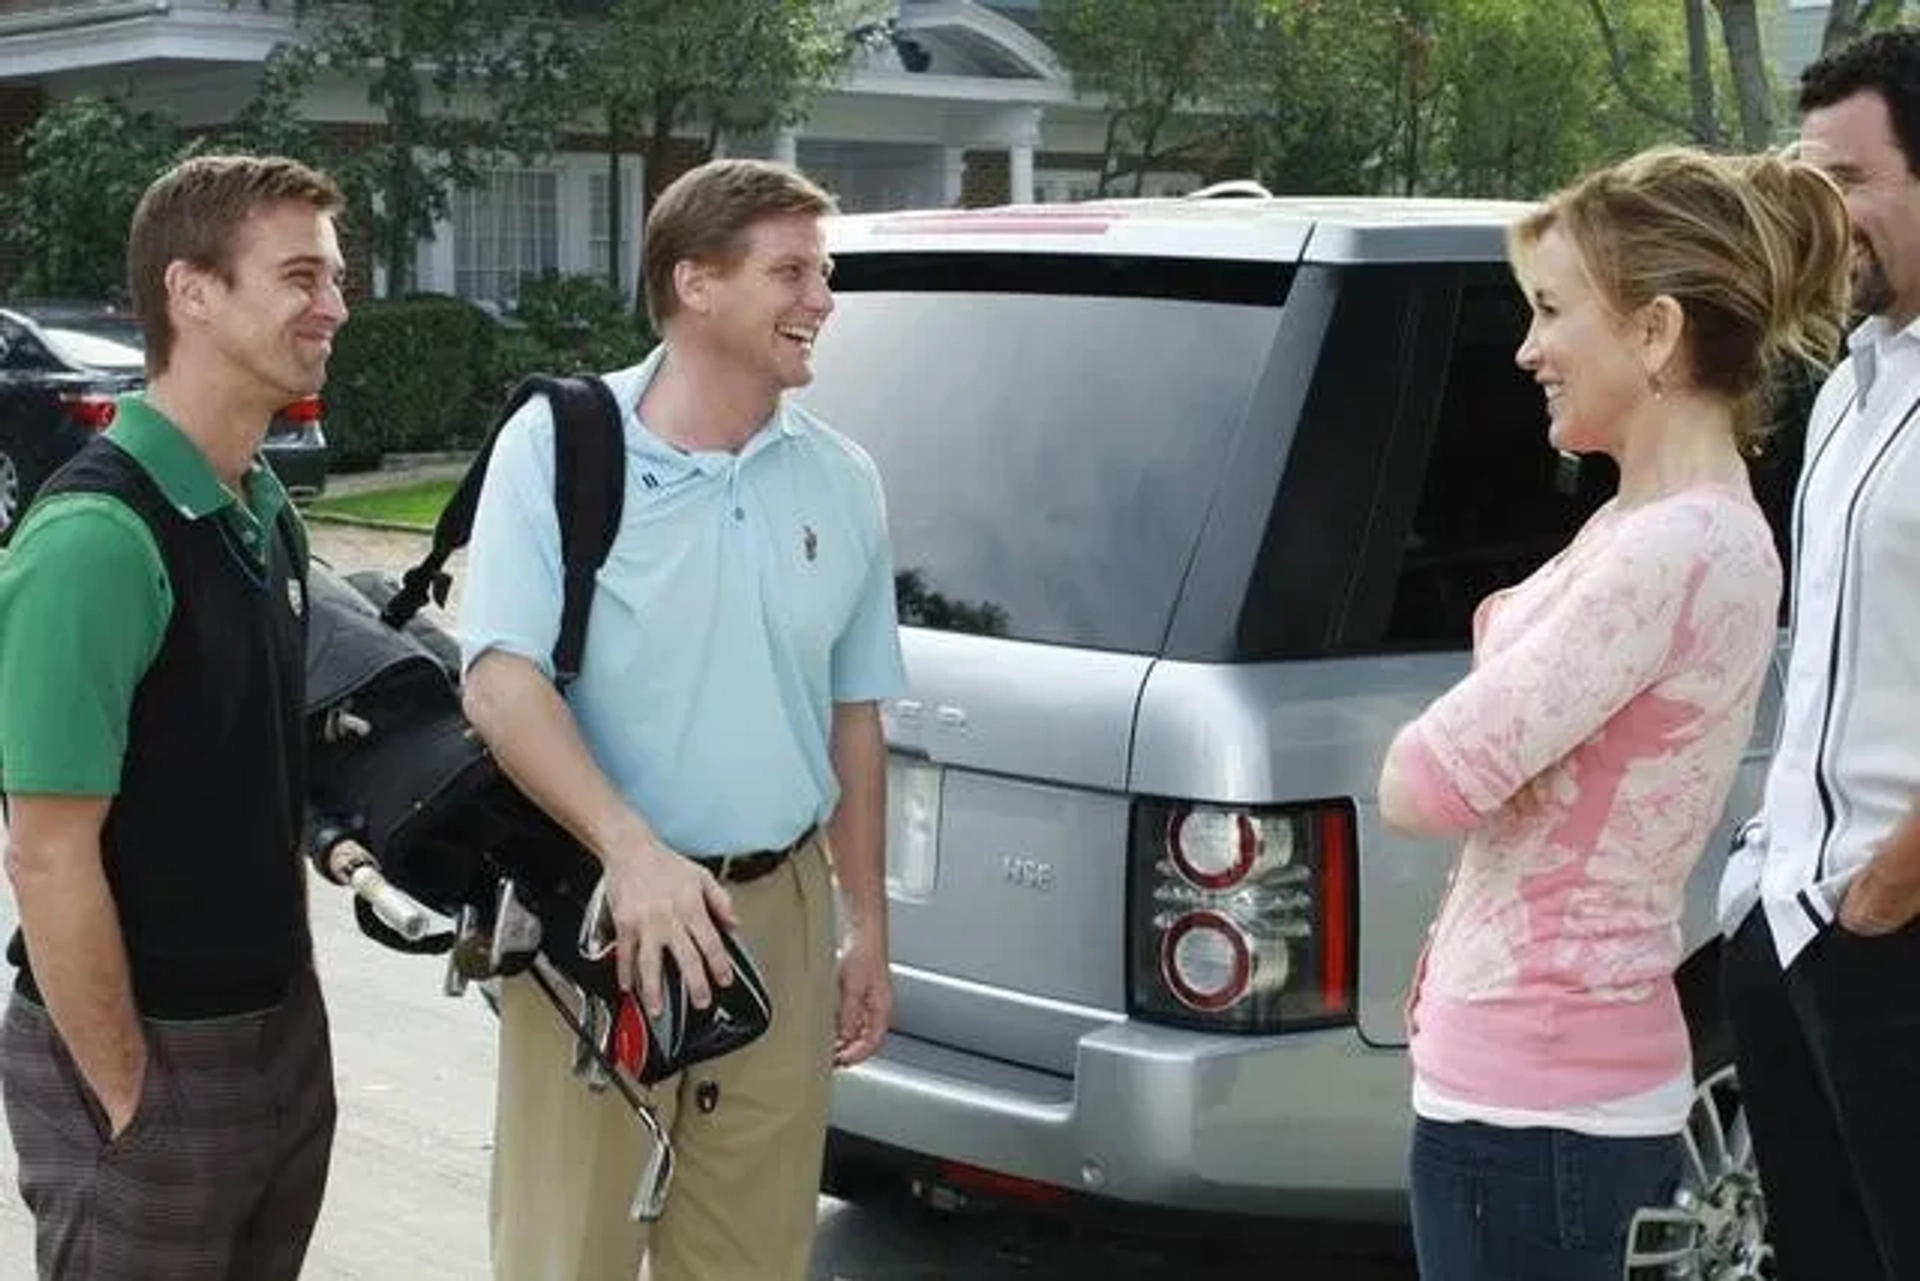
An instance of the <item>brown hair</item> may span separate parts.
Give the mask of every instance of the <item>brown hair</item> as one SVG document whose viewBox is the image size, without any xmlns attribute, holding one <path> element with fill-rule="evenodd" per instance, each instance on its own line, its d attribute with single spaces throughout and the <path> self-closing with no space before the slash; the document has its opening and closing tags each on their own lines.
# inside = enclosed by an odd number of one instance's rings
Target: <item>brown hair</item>
<svg viewBox="0 0 1920 1281">
<path fill-rule="evenodd" d="M 758 159 L 722 159 L 701 164 L 676 179 L 658 198 L 646 223 L 644 242 L 647 310 L 657 332 L 678 310 L 679 302 L 673 279 L 676 264 L 689 259 L 732 268 L 744 255 L 746 230 L 763 218 L 788 214 L 826 215 L 835 212 L 835 202 L 827 192 L 789 166 Z"/>
<path fill-rule="evenodd" d="M 166 370 L 174 337 L 164 276 L 171 262 L 180 261 L 214 273 L 230 285 L 235 233 L 257 209 L 284 202 L 302 202 L 325 214 L 337 213 L 343 206 L 342 194 L 329 177 L 290 158 L 241 155 L 201 155 L 185 160 L 154 181 L 142 195 L 132 218 L 127 255 L 132 305 L 146 338 L 146 361 L 149 377 Z"/>
<path fill-rule="evenodd" d="M 1556 227 L 1568 233 L 1601 295 L 1622 315 L 1665 295 L 1678 302 L 1685 320 L 1682 340 L 1693 384 L 1734 401 L 1736 440 L 1745 452 L 1755 452 L 1764 439 L 1769 396 L 1782 363 L 1793 360 L 1824 365 L 1837 349 L 1848 309 L 1851 232 L 1842 197 L 1832 181 L 1812 165 L 1778 155 L 1718 156 L 1687 148 L 1656 148 L 1589 175 L 1519 222 L 1510 232 L 1509 249 L 1517 272 L 1524 276 L 1526 256 L 1544 234 Z"/>
</svg>

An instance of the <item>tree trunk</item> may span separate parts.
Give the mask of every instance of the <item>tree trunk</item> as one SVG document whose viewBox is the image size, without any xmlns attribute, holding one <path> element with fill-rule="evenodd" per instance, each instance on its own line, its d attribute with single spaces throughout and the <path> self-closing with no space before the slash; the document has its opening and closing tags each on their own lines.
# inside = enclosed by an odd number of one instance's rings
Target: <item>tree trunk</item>
<svg viewBox="0 0 1920 1281">
<path fill-rule="evenodd" d="M 1738 99 L 1744 145 L 1750 150 L 1760 150 L 1772 145 L 1772 114 L 1771 93 L 1758 22 L 1756 0 L 1717 0 L 1723 33 Z"/>
<path fill-rule="evenodd" d="M 1821 54 L 1829 53 L 1849 43 L 1860 34 L 1863 28 L 1863 9 L 1872 7 L 1870 3 L 1863 5 L 1860 0 L 1830 0 L 1822 35 Z"/>
<path fill-rule="evenodd" d="M 1421 179 L 1423 132 L 1423 109 L 1427 100 L 1427 73 L 1430 68 L 1433 33 L 1426 17 L 1421 17 L 1404 20 L 1406 58 L 1405 75 L 1406 101 L 1406 131 L 1403 150 L 1404 173 L 1402 194 L 1410 196 L 1419 192 Z"/>
<path fill-rule="evenodd" d="M 1100 171 L 1094 195 L 1098 198 L 1105 198 L 1109 193 L 1109 184 L 1119 171 L 1114 159 L 1119 142 L 1120 113 L 1110 110 L 1107 116 Z"/>
<path fill-rule="evenodd" d="M 1823 29 L 1821 51 L 1823 55 L 1841 48 L 1857 39 L 1891 10 L 1898 10 L 1898 0 L 1832 0 Z"/>
<path fill-rule="evenodd" d="M 415 245 L 412 240 L 420 202 L 416 167 L 413 157 L 415 144 L 426 135 L 419 82 L 411 59 L 390 53 L 378 79 L 385 96 L 384 110 L 388 126 L 385 189 L 381 194 L 385 208 L 384 258 L 387 271 L 387 298 L 401 299 L 415 289 Z"/>
<path fill-rule="evenodd" d="M 1138 145 L 1131 193 L 1136 199 L 1144 194 L 1147 171 L 1155 159 L 1160 135 L 1174 104 L 1170 100 L 1157 104 L 1148 117 L 1145 128 L 1137 140 Z"/>
<path fill-rule="evenodd" d="M 1412 196 L 1417 192 L 1421 161 L 1422 97 L 1420 92 L 1419 69 L 1416 61 L 1410 58 L 1406 78 L 1406 111 L 1404 145 L 1402 150 L 1403 168 L 1401 195 Z"/>
<path fill-rule="evenodd" d="M 645 147 L 641 205 L 636 222 L 643 230 L 657 199 L 666 184 L 663 179 L 670 162 L 674 124 L 680 110 L 680 102 L 664 95 L 655 100 Z M 644 253 L 636 268 L 635 313 L 643 323 L 647 320 Z"/>
<path fill-rule="evenodd" d="M 1702 0 L 1688 0 L 1690 71 L 1696 114 L 1692 120 L 1680 117 L 1641 89 L 1629 78 L 1626 52 L 1622 46 L 1604 0 L 1587 0 L 1587 6 L 1601 36 L 1607 54 L 1609 76 L 1629 106 L 1656 121 L 1674 128 L 1688 130 L 1699 145 L 1713 147 L 1721 145 L 1719 129 L 1711 114 L 1712 93 L 1708 39 Z M 1702 100 L 1707 103 L 1708 117 L 1703 121 L 1698 114 Z"/>
<path fill-rule="evenodd" d="M 1717 148 L 1723 142 L 1716 111 L 1709 32 L 1706 10 L 1706 0 L 1685 0 L 1692 130 L 1694 140 L 1702 145 Z"/>
<path fill-rule="evenodd" d="M 621 193 L 620 132 L 615 127 L 612 113 L 608 115 L 607 166 L 607 220 L 610 242 L 606 267 L 608 284 L 617 292 L 624 287 L 620 250 L 621 242 Z"/>
<path fill-rule="evenodd" d="M 387 272 L 387 299 L 405 298 L 415 288 L 414 269 L 415 247 L 412 240 L 414 190 L 410 152 L 396 144 L 391 144 L 392 150 L 386 194 L 384 259 Z"/>
</svg>

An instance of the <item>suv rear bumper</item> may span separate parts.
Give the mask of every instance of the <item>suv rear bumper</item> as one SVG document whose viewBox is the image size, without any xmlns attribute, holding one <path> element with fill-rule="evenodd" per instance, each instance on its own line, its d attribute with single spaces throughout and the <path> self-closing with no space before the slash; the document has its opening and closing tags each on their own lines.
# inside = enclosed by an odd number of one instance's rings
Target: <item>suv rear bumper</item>
<svg viewBox="0 0 1920 1281">
<path fill-rule="evenodd" d="M 1408 1067 L 1404 1052 L 1367 1047 L 1352 1028 L 1247 1040 L 1120 1023 L 1080 1040 L 1073 1079 L 1024 1069 L 894 1033 L 876 1058 L 838 1076 L 831 1120 L 836 1131 L 880 1148 L 970 1166 L 1121 1202 L 1180 1210 L 1358 1222 L 1402 1222 L 1406 1213 L 1406 1156 L 1411 1126 Z"/>
</svg>

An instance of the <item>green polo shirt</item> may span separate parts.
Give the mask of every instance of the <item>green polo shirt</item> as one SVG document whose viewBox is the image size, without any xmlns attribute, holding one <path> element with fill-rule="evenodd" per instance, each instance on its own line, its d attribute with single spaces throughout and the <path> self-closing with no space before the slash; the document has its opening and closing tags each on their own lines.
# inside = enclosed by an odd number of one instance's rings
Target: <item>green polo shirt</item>
<svg viewBox="0 0 1920 1281">
<path fill-rule="evenodd" d="M 143 519 L 118 498 L 101 494 L 55 494 L 31 507 L 7 550 L 0 552 L 0 792 L 107 797 L 118 792 L 135 689 L 163 646 L 174 599 L 158 545 Z M 122 396 L 107 439 L 130 456 L 185 518 L 223 521 L 237 545 L 264 570 L 275 525 L 290 499 L 272 471 L 256 459 L 243 481 L 244 505 L 221 483 L 202 453 L 176 426 L 138 395 Z"/>
</svg>

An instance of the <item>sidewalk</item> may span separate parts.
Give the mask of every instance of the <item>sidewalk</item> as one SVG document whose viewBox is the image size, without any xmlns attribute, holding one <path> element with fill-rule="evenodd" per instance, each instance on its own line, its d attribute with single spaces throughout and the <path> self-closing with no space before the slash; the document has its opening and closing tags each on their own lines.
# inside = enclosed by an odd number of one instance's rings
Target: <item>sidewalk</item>
<svg viewBox="0 0 1920 1281">
<path fill-rule="evenodd" d="M 496 1054 L 493 1021 L 476 992 L 456 1001 L 441 995 L 443 957 L 409 957 L 385 950 L 357 932 L 346 892 L 313 878 L 310 909 L 318 968 L 328 1001 L 340 1108 L 338 1128 L 325 1200 L 303 1274 L 304 1281 L 483 1281 L 487 1276 L 487 1194 Z M 0 1277 L 19 1279 L 33 1275 L 33 1225 L 16 1191 L 14 1154 L 0 1117 Z M 11 931 L 16 919 L 10 897 L 0 888 L 0 929 Z"/>
</svg>

